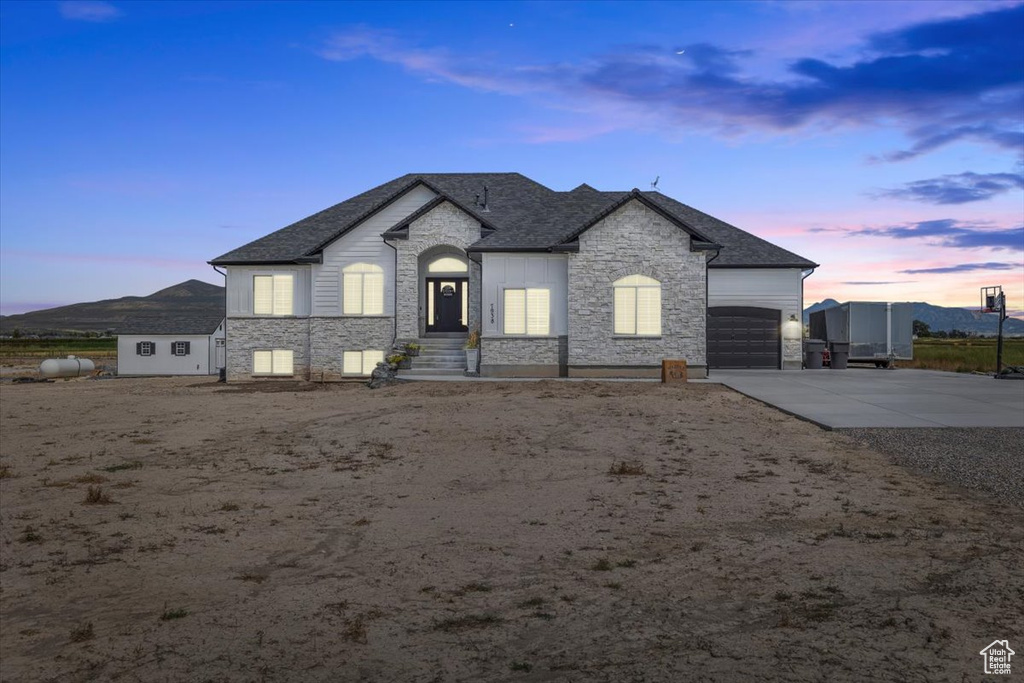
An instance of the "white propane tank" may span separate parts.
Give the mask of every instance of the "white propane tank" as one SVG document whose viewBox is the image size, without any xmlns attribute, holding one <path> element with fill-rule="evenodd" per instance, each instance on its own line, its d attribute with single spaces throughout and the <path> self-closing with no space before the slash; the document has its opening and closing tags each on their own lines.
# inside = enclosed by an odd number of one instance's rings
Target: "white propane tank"
<svg viewBox="0 0 1024 683">
<path fill-rule="evenodd" d="M 50 378 L 75 377 L 87 375 L 93 372 L 95 368 L 94 364 L 91 360 L 78 358 L 70 354 L 66 359 L 48 359 L 43 361 L 40 365 L 39 370 L 43 377 Z"/>
</svg>

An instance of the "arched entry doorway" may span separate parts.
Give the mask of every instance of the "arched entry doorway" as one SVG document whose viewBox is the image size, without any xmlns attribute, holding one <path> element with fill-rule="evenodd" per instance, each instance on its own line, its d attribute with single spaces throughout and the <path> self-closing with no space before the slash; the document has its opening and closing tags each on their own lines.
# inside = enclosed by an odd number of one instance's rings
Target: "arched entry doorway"
<svg viewBox="0 0 1024 683">
<path fill-rule="evenodd" d="M 467 333 L 469 317 L 469 263 L 463 252 L 453 247 L 437 247 L 421 255 L 420 264 L 423 319 L 423 331 L 426 336 L 460 336 Z"/>
</svg>

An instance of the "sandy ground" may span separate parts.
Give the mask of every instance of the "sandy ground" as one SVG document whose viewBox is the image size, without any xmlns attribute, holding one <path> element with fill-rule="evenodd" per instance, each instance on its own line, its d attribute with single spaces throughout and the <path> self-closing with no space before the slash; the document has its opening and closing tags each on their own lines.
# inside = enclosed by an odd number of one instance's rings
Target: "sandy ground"
<svg viewBox="0 0 1024 683">
<path fill-rule="evenodd" d="M 999 637 L 1020 651 L 1023 620 L 1024 512 L 901 470 L 864 446 L 767 408 L 717 385 L 604 383 L 418 383 L 371 391 L 361 385 L 231 384 L 181 378 L 84 380 L 0 387 L 2 450 L 0 457 L 0 678 L 9 681 L 725 681 L 981 680 L 981 648 Z"/>
</svg>

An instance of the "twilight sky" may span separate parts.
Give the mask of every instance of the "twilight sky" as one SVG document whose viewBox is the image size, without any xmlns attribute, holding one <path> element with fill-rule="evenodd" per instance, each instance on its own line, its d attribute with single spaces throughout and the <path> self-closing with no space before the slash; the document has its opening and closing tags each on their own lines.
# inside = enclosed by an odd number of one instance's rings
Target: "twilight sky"
<svg viewBox="0 0 1024 683">
<path fill-rule="evenodd" d="M 923 300 L 942 305 L 977 305 L 980 285 L 1004 284 L 1011 309 L 1024 310 L 1024 4 L 1018 1 L 804 2 L 517 3 L 81 2 L 0 2 L 0 310 L 5 314 L 94 299 L 145 294 L 190 278 L 223 284 L 206 260 L 406 172 L 518 171 L 560 191 L 584 182 L 604 190 L 647 189 L 657 176 L 660 191 L 823 264 L 806 282 L 806 300 Z"/>
</svg>

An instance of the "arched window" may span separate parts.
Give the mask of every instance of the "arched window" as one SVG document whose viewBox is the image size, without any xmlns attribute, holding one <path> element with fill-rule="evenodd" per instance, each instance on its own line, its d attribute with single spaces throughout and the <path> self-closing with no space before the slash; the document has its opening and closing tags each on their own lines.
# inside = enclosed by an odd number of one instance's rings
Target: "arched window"
<svg viewBox="0 0 1024 683">
<path fill-rule="evenodd" d="M 374 264 L 362 263 L 356 263 L 343 268 L 343 315 L 382 315 L 384 311 L 384 277 L 383 268 Z"/>
<path fill-rule="evenodd" d="M 614 333 L 618 335 L 656 336 L 661 334 L 661 285 L 659 281 L 643 275 L 630 275 L 614 282 Z"/>
<path fill-rule="evenodd" d="M 435 273 L 464 273 L 468 272 L 468 266 L 462 260 L 450 256 L 446 257 L 441 257 L 431 262 L 428 266 L 428 272 Z"/>
</svg>

